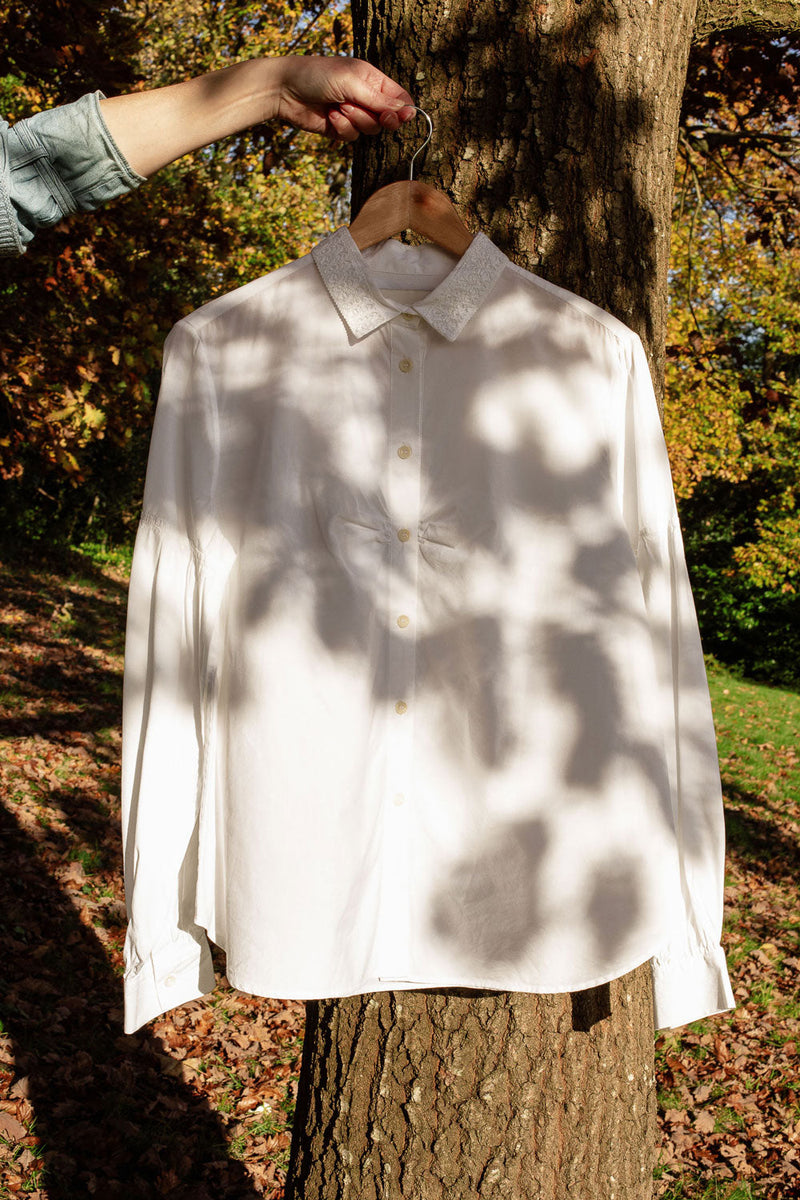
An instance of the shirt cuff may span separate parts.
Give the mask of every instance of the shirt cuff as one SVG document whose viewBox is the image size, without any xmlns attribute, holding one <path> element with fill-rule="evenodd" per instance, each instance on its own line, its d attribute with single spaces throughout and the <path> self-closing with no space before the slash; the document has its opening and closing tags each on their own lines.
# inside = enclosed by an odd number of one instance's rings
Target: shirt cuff
<svg viewBox="0 0 800 1200">
<path fill-rule="evenodd" d="M 126 971 L 124 979 L 124 1033 L 133 1034 L 147 1022 L 173 1008 L 206 995 L 214 989 L 215 977 L 209 944 L 205 938 L 200 944 L 189 934 L 154 952 L 137 966 Z"/>
<path fill-rule="evenodd" d="M 735 1002 L 729 978 L 724 951 L 719 945 L 678 956 L 667 954 L 656 956 L 651 960 L 654 990 L 654 1014 L 656 1030 L 675 1028 L 735 1008 Z"/>
</svg>

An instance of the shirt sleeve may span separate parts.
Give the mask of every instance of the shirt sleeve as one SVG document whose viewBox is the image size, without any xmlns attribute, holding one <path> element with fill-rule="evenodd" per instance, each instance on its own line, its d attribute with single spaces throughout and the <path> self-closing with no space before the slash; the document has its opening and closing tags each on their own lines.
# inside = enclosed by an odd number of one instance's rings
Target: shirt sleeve
<svg viewBox="0 0 800 1200">
<path fill-rule="evenodd" d="M 23 253 L 37 230 L 55 224 L 68 214 L 78 211 L 92 211 L 102 204 L 139 186 L 144 178 L 133 171 L 112 138 L 99 107 L 103 94 L 96 91 L 73 103 L 44 111 L 10 125 L 0 120 L 0 255 L 11 256 Z"/>
<path fill-rule="evenodd" d="M 619 431 L 616 472 L 619 500 L 637 560 L 651 635 L 659 694 L 656 699 L 664 728 L 672 810 L 680 867 L 681 901 L 668 915 L 669 937 L 652 961 L 656 1029 L 676 1027 L 696 1018 L 698 1013 L 709 1015 L 735 1007 L 724 954 L 720 944 L 723 913 L 725 835 L 721 787 L 714 726 L 698 625 L 687 571 L 668 458 L 647 360 L 640 339 L 635 336 L 627 362 L 624 426 Z"/>
<path fill-rule="evenodd" d="M 220 578 L 211 513 L 218 452 L 214 387 L 202 344 L 189 327 L 178 324 L 166 341 L 162 382 L 150 448 L 142 517 L 135 544 L 129 592 L 123 703 L 122 811 L 125 887 L 129 921 L 124 952 L 125 1031 L 131 1032 L 168 1009 L 213 990 L 214 975 L 208 938 L 195 919 L 198 866 L 198 836 L 203 787 L 209 686 L 208 649 L 217 610 L 215 583 Z"/>
</svg>

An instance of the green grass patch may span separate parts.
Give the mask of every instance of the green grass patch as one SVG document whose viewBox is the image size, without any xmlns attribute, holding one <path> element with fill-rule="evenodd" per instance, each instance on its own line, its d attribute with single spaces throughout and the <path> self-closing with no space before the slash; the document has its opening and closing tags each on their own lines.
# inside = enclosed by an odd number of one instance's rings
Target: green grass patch
<svg viewBox="0 0 800 1200">
<path fill-rule="evenodd" d="M 672 1089 L 659 1089 L 657 1092 L 657 1101 L 660 1108 L 665 1111 L 673 1109 L 681 1109 L 684 1105 L 684 1100 L 680 1091 Z"/>
<path fill-rule="evenodd" d="M 797 732 L 800 727 L 800 695 L 788 689 L 768 686 L 743 679 L 711 659 L 707 661 L 709 685 L 714 713 L 723 782 L 731 787 L 735 794 L 732 798 L 743 802 L 768 801 L 771 807 L 780 807 L 782 800 L 795 804 L 800 802 L 800 760 L 797 749 Z"/>
<path fill-rule="evenodd" d="M 95 566 L 101 569 L 111 569 L 119 573 L 130 574 L 133 551 L 133 543 L 122 545 L 114 545 L 100 538 L 100 540 L 87 540 L 78 544 L 74 544 L 69 548 L 86 559 Z"/>
<path fill-rule="evenodd" d="M 249 1129 L 249 1134 L 251 1137 L 268 1136 L 273 1136 L 284 1131 L 284 1126 L 276 1121 L 272 1112 L 265 1112 L 263 1116 L 260 1116 Z"/>
<path fill-rule="evenodd" d="M 102 850 L 98 848 L 74 847 L 69 852 L 69 860 L 80 862 L 86 875 L 93 875 L 102 869 L 104 861 L 104 855 Z"/>
<path fill-rule="evenodd" d="M 671 1182 L 665 1190 L 658 1192 L 659 1200 L 760 1200 L 764 1195 L 764 1189 L 744 1181 L 730 1182 L 726 1183 L 714 1181 L 710 1182 L 688 1179 Z M 657 1180 L 663 1177 L 666 1168 L 657 1168 L 653 1177 Z"/>
</svg>

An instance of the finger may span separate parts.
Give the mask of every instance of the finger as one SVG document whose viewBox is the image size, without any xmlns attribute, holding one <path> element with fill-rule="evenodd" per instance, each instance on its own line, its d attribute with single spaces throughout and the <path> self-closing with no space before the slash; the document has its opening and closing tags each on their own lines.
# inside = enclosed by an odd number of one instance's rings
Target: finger
<svg viewBox="0 0 800 1200">
<path fill-rule="evenodd" d="M 350 142 L 355 141 L 358 136 L 358 131 L 344 114 L 337 108 L 332 108 L 328 114 L 328 118 L 332 131 L 332 135 L 335 139 Z"/>
<path fill-rule="evenodd" d="M 382 123 L 373 113 L 350 103 L 343 103 L 338 106 L 339 110 L 351 124 L 357 132 L 371 135 L 381 132 Z"/>
<path fill-rule="evenodd" d="M 359 59 L 349 60 L 346 73 L 338 82 L 345 94 L 343 98 L 375 113 L 381 113 L 385 111 L 397 111 L 409 106 L 413 107 L 414 101 L 407 91 L 377 68 Z"/>
<path fill-rule="evenodd" d="M 384 106 L 396 111 L 405 108 L 414 109 L 415 101 L 408 92 L 386 76 L 383 76 L 384 83 L 379 90 L 379 95 L 383 98 Z"/>
<path fill-rule="evenodd" d="M 394 132 L 404 123 L 412 118 L 415 114 L 416 110 L 410 107 L 404 107 L 403 109 L 381 113 L 378 119 L 381 127 L 388 132 Z"/>
<path fill-rule="evenodd" d="M 416 110 L 412 107 L 406 106 L 396 111 L 387 110 L 377 115 L 358 106 L 345 102 L 338 105 L 338 110 L 348 119 L 355 130 L 360 134 L 376 135 L 382 131 L 395 132 L 400 125 L 414 116 Z"/>
</svg>

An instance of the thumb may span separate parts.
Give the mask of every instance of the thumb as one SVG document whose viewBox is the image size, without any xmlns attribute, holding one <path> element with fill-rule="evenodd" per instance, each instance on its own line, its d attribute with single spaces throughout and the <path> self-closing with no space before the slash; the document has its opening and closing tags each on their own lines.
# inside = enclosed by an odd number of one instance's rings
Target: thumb
<svg viewBox="0 0 800 1200">
<path fill-rule="evenodd" d="M 361 60 L 351 60 L 351 69 L 346 77 L 340 80 L 341 89 L 347 92 L 347 100 L 378 113 L 386 111 L 399 112 L 404 108 L 414 106 L 414 101 L 408 92 L 377 68 Z"/>
</svg>

